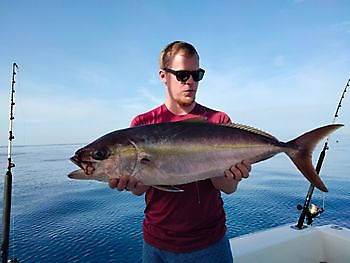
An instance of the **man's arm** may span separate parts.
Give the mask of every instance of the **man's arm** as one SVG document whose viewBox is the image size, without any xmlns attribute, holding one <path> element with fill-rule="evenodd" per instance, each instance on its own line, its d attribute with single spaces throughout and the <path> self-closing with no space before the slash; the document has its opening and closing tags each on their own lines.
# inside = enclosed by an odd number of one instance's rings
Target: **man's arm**
<svg viewBox="0 0 350 263">
<path fill-rule="evenodd" d="M 249 173 L 251 170 L 251 166 L 248 162 L 244 161 L 233 166 L 232 165 L 230 169 L 226 170 L 224 176 L 217 177 L 213 178 L 211 178 L 211 180 L 215 188 L 228 194 L 235 192 L 237 188 L 238 184 L 243 178 L 247 178 L 249 177 Z"/>
</svg>

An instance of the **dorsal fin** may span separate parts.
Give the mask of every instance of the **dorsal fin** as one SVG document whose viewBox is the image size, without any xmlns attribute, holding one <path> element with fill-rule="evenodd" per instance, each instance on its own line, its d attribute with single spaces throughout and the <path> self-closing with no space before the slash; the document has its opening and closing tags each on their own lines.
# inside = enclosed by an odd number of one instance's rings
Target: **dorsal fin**
<svg viewBox="0 0 350 263">
<path fill-rule="evenodd" d="M 278 139 L 270 134 L 268 133 L 253 127 L 247 125 L 235 123 L 231 123 L 233 124 L 221 124 L 228 127 L 235 128 L 243 130 L 257 134 L 268 138 L 274 140 L 278 141 Z"/>
</svg>

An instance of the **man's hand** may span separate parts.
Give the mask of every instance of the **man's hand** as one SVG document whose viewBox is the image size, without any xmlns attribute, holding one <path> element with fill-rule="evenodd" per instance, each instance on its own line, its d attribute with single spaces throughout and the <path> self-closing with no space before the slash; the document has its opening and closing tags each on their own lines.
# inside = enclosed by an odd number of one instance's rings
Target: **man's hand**
<svg viewBox="0 0 350 263">
<path fill-rule="evenodd" d="M 235 165 L 231 166 L 231 168 L 225 171 L 225 177 L 228 179 L 232 179 L 238 181 L 238 182 L 242 180 L 242 178 L 247 178 L 249 177 L 249 173 L 251 170 L 251 165 L 245 161 L 242 161 L 242 162 Z"/>
<path fill-rule="evenodd" d="M 248 178 L 249 177 L 249 173 L 251 170 L 251 164 L 245 161 L 242 161 L 242 162 L 231 166 L 230 169 L 226 170 L 224 174 L 224 176 L 220 177 L 211 178 L 211 180 L 213 184 L 217 189 L 222 191 L 228 194 L 236 191 L 238 183 L 244 178 Z"/>
<path fill-rule="evenodd" d="M 132 176 L 124 175 L 119 178 L 110 179 L 108 182 L 110 188 L 114 189 L 115 187 L 118 191 L 122 191 L 125 190 L 130 191 L 134 194 L 137 195 L 141 195 L 147 191 L 149 187 L 145 185 L 134 177 Z"/>
</svg>

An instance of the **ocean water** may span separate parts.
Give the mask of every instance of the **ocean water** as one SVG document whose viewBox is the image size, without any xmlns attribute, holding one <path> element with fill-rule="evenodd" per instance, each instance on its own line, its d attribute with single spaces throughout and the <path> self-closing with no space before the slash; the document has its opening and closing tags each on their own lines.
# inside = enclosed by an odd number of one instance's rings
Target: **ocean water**
<svg viewBox="0 0 350 263">
<path fill-rule="evenodd" d="M 43 146 L 18 146 L 13 149 L 13 160 L 16 166 L 12 171 L 14 176 L 13 189 L 10 252 L 10 257 L 17 257 L 22 262 L 97 262 L 138 262 L 141 256 L 142 242 L 142 226 L 144 203 L 143 197 L 137 197 L 128 192 L 120 192 L 110 189 L 106 183 L 91 181 L 77 181 L 68 179 L 66 175 L 77 167 L 68 161 L 70 156 L 83 145 L 47 145 Z M 231 195 L 223 195 L 227 217 L 228 237 L 234 237 L 284 224 L 297 222 L 299 215 L 295 205 L 303 204 L 308 187 L 308 183 L 284 154 L 279 154 L 271 159 L 254 165 L 249 179 L 241 183 L 237 192 Z M 336 144 L 328 152 L 320 174 L 330 191 L 326 195 L 316 190 L 312 202 L 320 206 L 324 204 L 325 212 L 315 221 L 313 225 L 336 224 L 350 228 L 350 161 L 350 139 Z M 0 147 L 0 169 L 6 174 L 7 147 Z M 314 155 L 315 163 L 321 148 L 317 148 Z M 3 191 L 3 175 L 1 178 L 1 191 Z M 3 205 L 1 199 L 1 214 Z"/>
</svg>

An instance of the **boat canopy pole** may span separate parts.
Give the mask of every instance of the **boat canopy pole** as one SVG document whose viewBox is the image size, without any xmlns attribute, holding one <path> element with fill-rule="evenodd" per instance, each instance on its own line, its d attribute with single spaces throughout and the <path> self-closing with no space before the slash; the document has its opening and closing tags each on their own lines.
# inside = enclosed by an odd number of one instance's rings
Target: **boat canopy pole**
<svg viewBox="0 0 350 263">
<path fill-rule="evenodd" d="M 11 169 L 16 166 L 12 161 L 12 141 L 14 138 L 12 126 L 14 118 L 14 104 L 15 106 L 14 97 L 15 89 L 14 89 L 16 81 L 15 80 L 16 70 L 18 70 L 18 65 L 15 63 L 13 63 L 12 70 L 12 78 L 11 91 L 9 117 L 9 129 L 8 148 L 7 171 L 5 175 L 4 182 L 3 215 L 2 236 L 2 240 L 1 253 L 2 263 L 14 262 L 18 262 L 17 259 L 12 260 L 8 260 L 9 245 L 10 227 L 11 200 L 12 194 L 12 174 Z"/>
<path fill-rule="evenodd" d="M 305 227 L 304 225 L 305 217 L 307 220 L 307 225 L 311 225 L 313 221 L 313 219 L 321 214 L 324 210 L 323 208 L 319 209 L 314 205 L 310 205 L 311 200 L 314 189 L 314 185 L 310 184 L 306 198 L 303 207 L 299 204 L 297 207 L 297 209 L 302 211 L 299 218 L 298 222 L 295 228 L 299 229 L 303 229 Z M 325 156 L 326 152 L 329 148 L 328 144 L 329 138 L 330 137 L 328 137 L 320 154 L 316 167 L 316 171 L 319 175 Z M 339 111 L 342 105 L 342 102 L 345 96 L 346 91 L 350 84 L 350 79 L 348 79 L 347 84 L 346 84 L 341 96 L 337 107 L 334 116 L 332 123 L 334 124 L 337 119 L 339 115 Z"/>
</svg>

